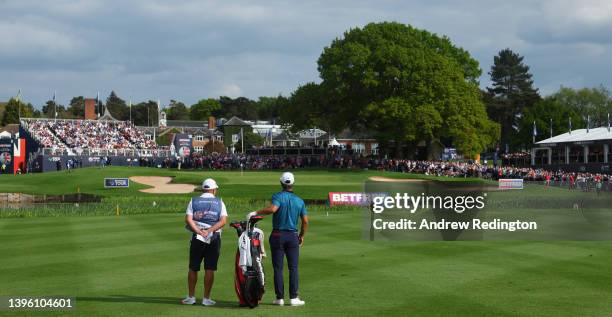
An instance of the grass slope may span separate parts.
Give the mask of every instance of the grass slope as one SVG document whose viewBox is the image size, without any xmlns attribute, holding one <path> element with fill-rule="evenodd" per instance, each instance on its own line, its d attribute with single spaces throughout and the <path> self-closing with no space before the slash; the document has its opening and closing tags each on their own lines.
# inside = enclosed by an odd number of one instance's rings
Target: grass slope
<svg viewBox="0 0 612 317">
<path fill-rule="evenodd" d="M 110 217 L 81 217 L 9 219 L 0 220 L 0 294 L 21 295 L 77 295 L 76 312 L 48 313 L 44 315 L 131 316 L 144 315 L 171 316 L 239 316 L 245 313 L 267 316 L 392 315 L 433 316 L 601 316 L 612 314 L 612 280 L 608 266 L 612 258 L 612 246 L 605 242 L 529 242 L 371 242 L 360 240 L 360 221 L 351 211 L 328 215 L 311 213 L 312 231 L 301 251 L 301 296 L 308 302 L 304 308 L 274 307 L 267 304 L 274 298 L 270 260 L 266 260 L 268 283 L 263 305 L 252 312 L 236 307 L 232 273 L 236 239 L 234 231 L 226 230 L 223 239 L 223 249 L 213 295 L 219 303 L 218 307 L 182 306 L 177 303 L 186 291 L 185 279 L 187 262 L 188 235 L 182 228 L 182 214 L 168 214 Z M 267 219 L 262 227 L 269 233 L 271 223 Z M 198 298 L 202 294 L 200 281 L 197 290 Z"/>
</svg>

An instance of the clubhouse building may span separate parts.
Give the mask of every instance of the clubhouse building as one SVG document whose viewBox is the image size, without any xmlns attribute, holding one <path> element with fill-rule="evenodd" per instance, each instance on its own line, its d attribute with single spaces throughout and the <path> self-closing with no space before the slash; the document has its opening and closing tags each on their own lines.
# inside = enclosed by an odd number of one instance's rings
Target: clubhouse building
<svg viewBox="0 0 612 317">
<path fill-rule="evenodd" d="M 558 169 L 566 171 L 581 172 L 609 173 L 611 171 L 609 163 L 612 161 L 612 156 L 610 152 L 610 146 L 612 143 L 612 131 L 605 127 L 576 130 L 559 135 L 537 142 L 531 151 L 531 166 L 544 167 L 548 169 Z"/>
</svg>

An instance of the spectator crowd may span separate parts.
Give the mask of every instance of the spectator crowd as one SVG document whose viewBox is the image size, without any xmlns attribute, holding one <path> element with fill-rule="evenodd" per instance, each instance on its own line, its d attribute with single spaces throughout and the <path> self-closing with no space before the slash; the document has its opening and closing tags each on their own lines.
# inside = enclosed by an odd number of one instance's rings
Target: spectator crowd
<svg viewBox="0 0 612 317">
<path fill-rule="evenodd" d="M 571 189 L 612 191 L 612 175 L 600 173 L 553 171 L 538 168 L 484 165 L 473 161 L 426 161 L 397 159 L 365 158 L 341 155 L 299 156 L 262 156 L 233 154 L 205 155 L 196 153 L 190 157 L 165 160 L 163 166 L 168 168 L 177 167 L 192 169 L 230 170 L 242 169 L 249 170 L 266 170 L 314 168 L 373 170 L 430 175 L 442 177 L 473 177 L 494 180 L 503 179 L 522 179 L 527 182 L 534 182 L 541 183 L 547 186 L 563 186 Z"/>
<path fill-rule="evenodd" d="M 64 149 L 64 148 L 77 149 L 128 149 L 132 148 L 139 149 L 152 149 L 156 148 L 155 141 L 147 139 L 142 131 L 138 130 L 131 122 L 119 121 L 74 120 L 45 120 L 27 119 L 22 121 L 22 124 L 31 135 L 35 139 L 45 148 Z"/>
</svg>

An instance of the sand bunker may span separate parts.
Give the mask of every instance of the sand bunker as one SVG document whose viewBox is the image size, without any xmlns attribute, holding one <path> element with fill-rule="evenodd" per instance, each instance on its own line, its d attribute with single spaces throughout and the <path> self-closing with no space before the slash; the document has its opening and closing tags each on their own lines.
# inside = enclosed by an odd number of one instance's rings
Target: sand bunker
<svg viewBox="0 0 612 317">
<path fill-rule="evenodd" d="M 374 176 L 369 178 L 370 180 L 380 182 L 384 182 L 403 183 L 411 183 L 420 182 L 424 182 L 427 180 L 421 179 L 400 179 L 390 178 L 384 177 Z"/>
<path fill-rule="evenodd" d="M 192 193 L 197 186 L 188 184 L 171 184 L 172 178 L 170 177 L 148 176 L 134 176 L 129 178 L 130 180 L 145 185 L 152 186 L 152 188 L 142 189 L 139 191 L 147 193 L 168 194 L 173 194 Z"/>
</svg>

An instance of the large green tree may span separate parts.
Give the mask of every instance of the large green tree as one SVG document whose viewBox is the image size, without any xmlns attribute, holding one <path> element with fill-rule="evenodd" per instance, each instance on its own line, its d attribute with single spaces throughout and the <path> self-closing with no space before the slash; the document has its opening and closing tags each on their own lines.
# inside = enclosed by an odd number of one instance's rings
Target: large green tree
<svg viewBox="0 0 612 317">
<path fill-rule="evenodd" d="M 132 120 L 135 125 L 142 126 L 157 126 L 158 122 L 158 106 L 156 101 L 150 100 L 146 102 L 141 102 L 132 106 Z"/>
<path fill-rule="evenodd" d="M 73 118 L 84 118 L 85 112 L 85 100 L 83 96 L 76 96 L 71 99 L 68 109 L 67 109 L 71 114 Z"/>
<path fill-rule="evenodd" d="M 552 136 L 569 132 L 569 121 L 571 120 L 573 129 L 581 128 L 586 124 L 579 112 L 562 102 L 554 94 L 539 101 L 532 107 L 524 111 L 519 123 L 519 128 L 516 134 L 515 138 L 517 145 L 523 148 L 530 148 L 533 144 L 533 124 L 535 121 L 537 133 L 536 142 L 550 137 L 551 131 L 551 122 L 552 124 Z"/>
<path fill-rule="evenodd" d="M 125 101 L 118 96 L 113 90 L 110 94 L 106 100 L 106 108 L 115 119 L 122 120 L 129 120 L 129 109 Z"/>
<path fill-rule="evenodd" d="M 192 105 L 190 109 L 190 120 L 207 120 L 211 116 L 215 115 L 215 113 L 221 109 L 221 105 L 219 101 L 215 99 L 210 98 L 208 99 L 203 99 L 199 100 L 196 104 Z"/>
<path fill-rule="evenodd" d="M 607 126 L 607 114 L 612 112 L 612 96 L 609 90 L 602 86 L 599 87 L 576 89 L 565 87 L 561 87 L 560 90 L 552 95 L 559 103 L 571 109 L 575 112 L 581 115 L 583 121 L 586 126 L 587 117 L 590 117 L 591 127 Z M 582 128 L 584 126 L 575 126 L 578 128 Z"/>
<path fill-rule="evenodd" d="M 259 97 L 257 104 L 257 115 L 258 119 L 263 120 L 269 120 L 274 121 L 280 118 L 282 110 L 288 106 L 289 100 L 285 97 L 281 95 L 276 96 L 278 97 Z"/>
<path fill-rule="evenodd" d="M 516 147 L 520 141 L 513 138 L 517 133 L 516 128 L 524 111 L 532 106 L 541 99 L 537 88 L 534 89 L 532 75 L 529 71 L 529 66 L 524 63 L 524 57 L 507 48 L 500 51 L 494 58 L 494 62 L 489 73 L 492 82 L 491 87 L 487 87 L 488 95 L 485 99 L 489 116 L 496 122 L 501 125 L 501 143 L 510 145 Z"/>
<path fill-rule="evenodd" d="M 297 88 L 290 97 L 286 106 L 280 109 L 280 123 L 289 126 L 294 132 L 304 129 L 319 127 L 327 131 L 334 132 L 341 132 L 342 126 L 336 126 L 332 124 L 334 115 L 329 114 L 332 108 L 328 104 L 328 100 L 325 91 L 320 84 L 312 83 L 307 83 Z"/>
<path fill-rule="evenodd" d="M 183 102 L 175 100 L 171 100 L 169 105 L 167 109 L 167 119 L 170 120 L 188 120 L 190 116 L 189 110 Z"/>
<path fill-rule="evenodd" d="M 475 155 L 486 149 L 499 135 L 499 127 L 488 119 L 484 105 L 481 100 L 477 80 L 481 72 L 477 61 L 472 58 L 467 51 L 453 45 L 450 39 L 403 24 L 386 22 L 369 24 L 362 28 L 352 29 L 344 33 L 344 37 L 335 40 L 325 48 L 318 61 L 318 69 L 323 80 L 320 85 L 323 92 L 325 103 L 324 114 L 335 131 L 348 126 L 352 129 L 369 131 L 381 141 L 383 149 L 392 149 L 395 155 L 413 156 L 417 145 L 426 143 L 430 158 L 436 155 L 430 150 L 442 140 L 456 147 L 463 153 L 469 156 Z"/>
<path fill-rule="evenodd" d="M 20 100 L 15 98 L 11 98 L 8 102 L 5 107 L 5 111 L 0 119 L 0 126 L 5 126 L 8 124 L 14 124 L 19 123 L 19 117 L 26 118 L 34 117 L 35 109 L 31 103 L 25 103 Z"/>
<path fill-rule="evenodd" d="M 57 118 L 65 119 L 74 118 L 74 117 L 70 112 L 66 110 L 65 106 L 59 104 L 53 100 L 48 100 L 42 108 L 42 113 L 40 114 L 46 118 L 56 118 L 56 111 L 57 113 Z"/>
<path fill-rule="evenodd" d="M 232 116 L 236 116 L 242 119 L 251 120 L 257 119 L 257 106 L 256 102 L 248 98 L 244 97 L 240 97 L 233 99 L 224 95 L 219 98 L 219 102 L 222 108 L 212 113 L 214 116 L 219 117 L 231 118 Z"/>
</svg>

